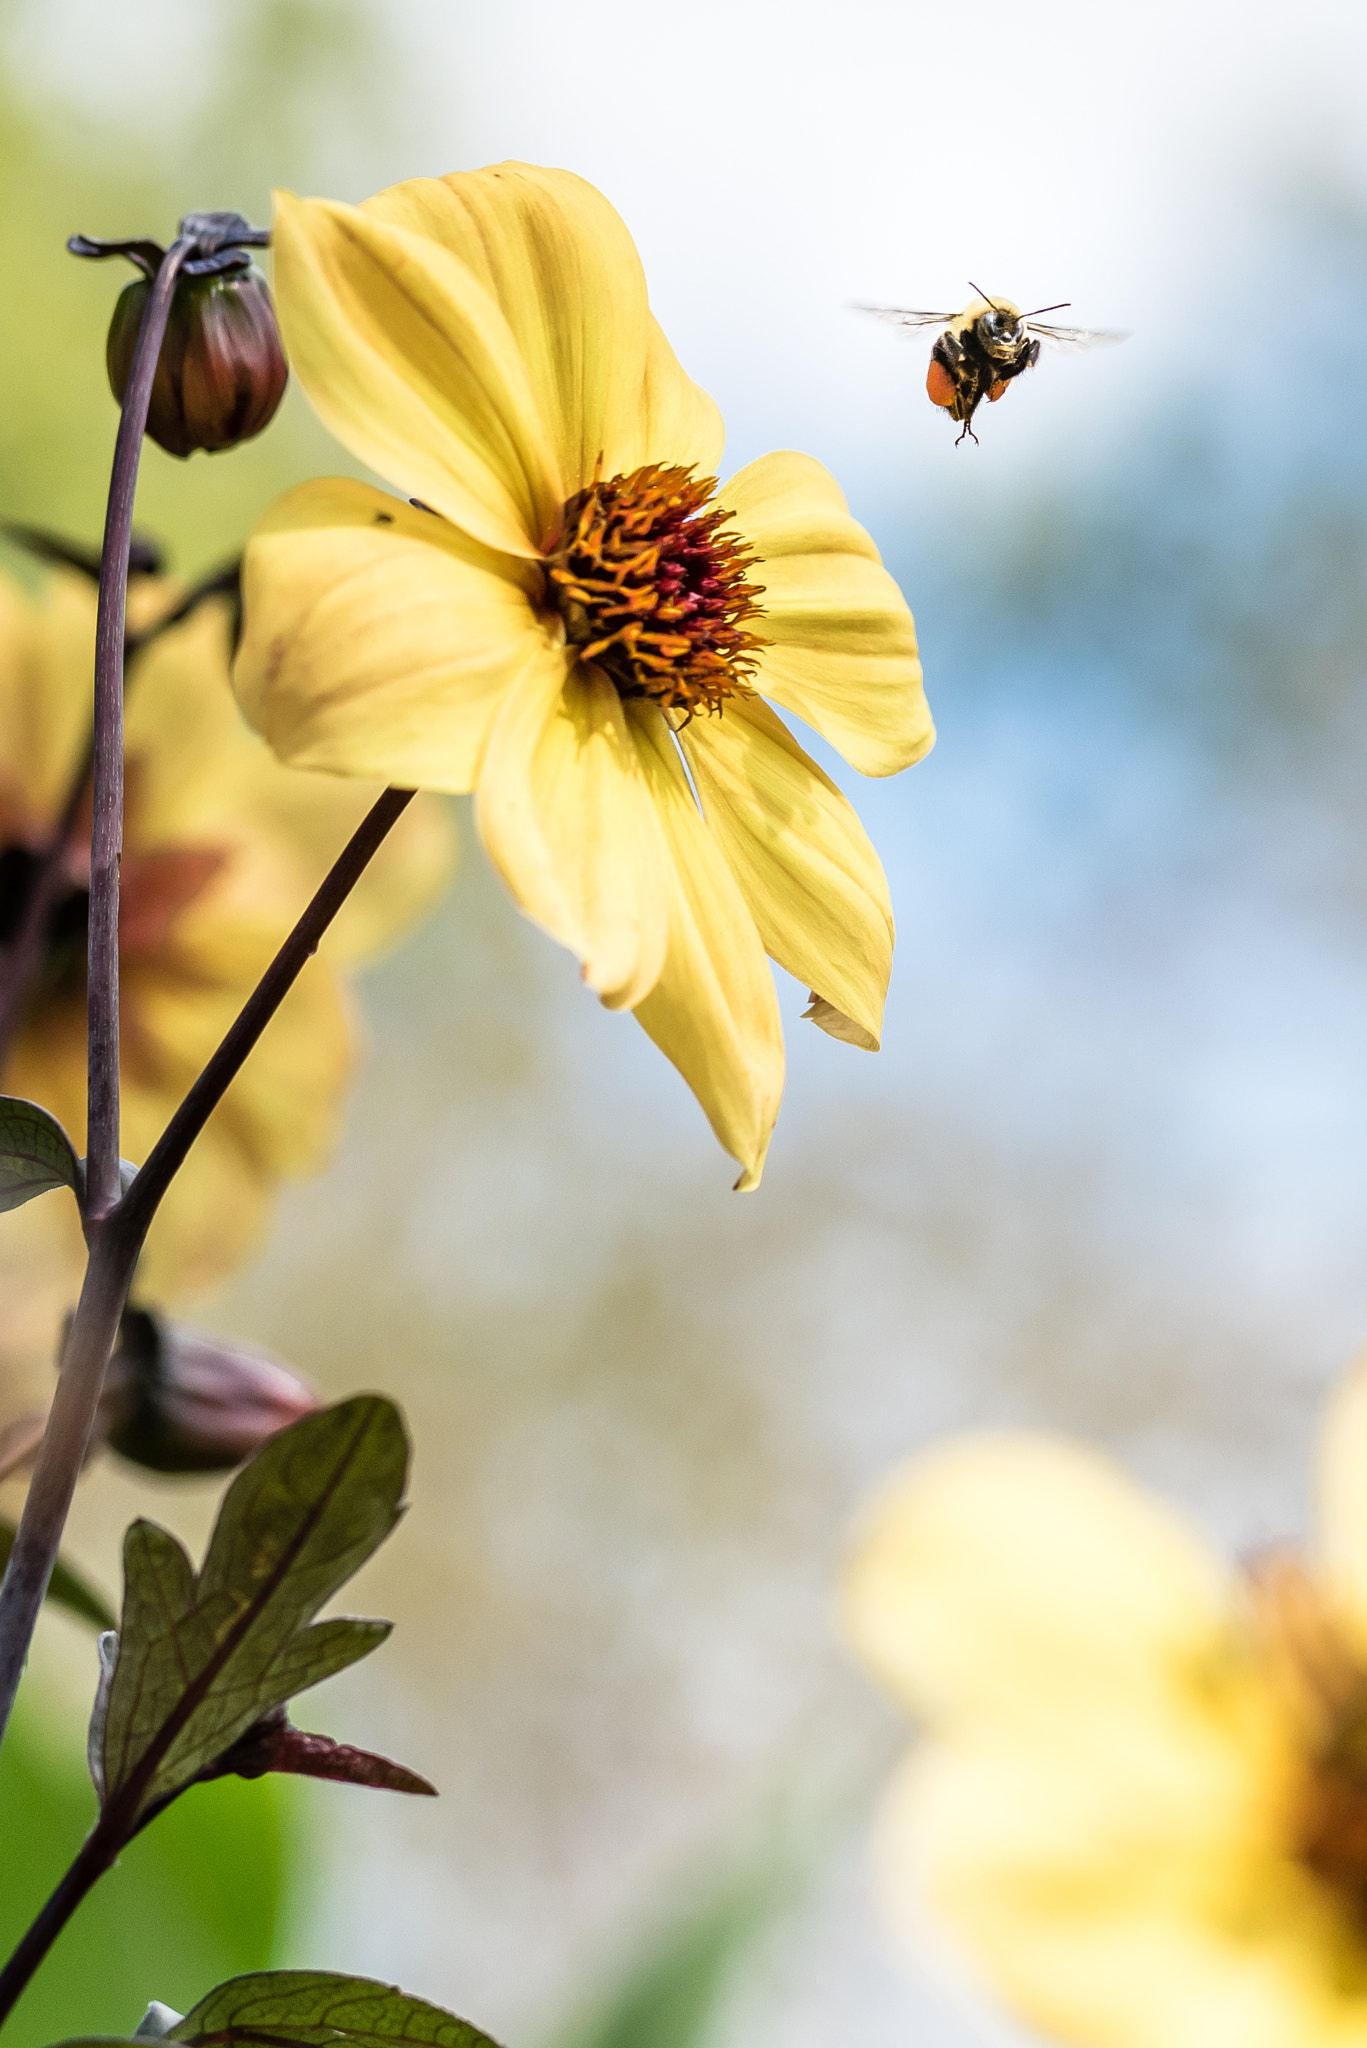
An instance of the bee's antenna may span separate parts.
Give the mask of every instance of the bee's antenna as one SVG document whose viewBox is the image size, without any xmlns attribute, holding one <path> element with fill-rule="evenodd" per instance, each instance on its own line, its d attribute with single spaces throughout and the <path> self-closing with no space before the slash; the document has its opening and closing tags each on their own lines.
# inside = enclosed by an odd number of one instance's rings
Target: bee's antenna
<svg viewBox="0 0 1367 2048">
<path fill-rule="evenodd" d="M 1000 310 L 997 306 L 997 302 L 987 294 L 971 280 L 968 280 L 971 289 L 977 293 L 983 299 L 996 310 Z"/>
<path fill-rule="evenodd" d="M 1041 313 L 1053 310 L 1062 310 L 1068 308 L 1072 302 L 1058 302 L 1057 304 L 1036 309 L 1029 313 L 1023 314 L 1021 318 L 1027 320 L 1037 317 Z"/>
</svg>

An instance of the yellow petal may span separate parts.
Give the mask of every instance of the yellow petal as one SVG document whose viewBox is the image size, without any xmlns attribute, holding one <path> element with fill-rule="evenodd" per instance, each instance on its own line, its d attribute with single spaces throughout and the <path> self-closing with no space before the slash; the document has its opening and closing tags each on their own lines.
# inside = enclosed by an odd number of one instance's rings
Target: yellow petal
<svg viewBox="0 0 1367 2048">
<path fill-rule="evenodd" d="M 319 963 L 312 963 L 291 991 L 186 1160 L 152 1226 L 137 1274 L 138 1297 L 173 1305 L 202 1294 L 242 1264 L 257 1247 L 272 1214 L 279 1180 L 314 1173 L 326 1165 L 338 1133 L 344 1090 L 353 1062 L 352 1035 L 338 985 Z M 140 1081 L 135 1064 L 124 1090 L 124 1149 L 127 1156 L 143 1160 L 182 1090 L 167 1088 L 170 1068 L 188 1041 L 202 1051 L 211 1006 L 178 1003 L 165 984 L 157 1001 L 140 1005 L 140 1018 L 156 1036 L 156 1048 L 166 1059 L 158 1087 Z"/>
<path fill-rule="evenodd" d="M 221 860 L 206 888 L 187 905 L 176 931 L 192 927 L 198 945 L 211 944 L 215 930 L 233 947 L 250 932 L 252 952 L 239 968 L 220 956 L 210 978 L 237 980 L 244 998 L 257 972 L 256 948 L 274 952 L 383 786 L 285 768 L 244 723 L 228 685 L 229 617 L 226 604 L 208 603 L 152 641 L 129 667 L 126 732 L 129 801 L 125 837 L 131 868 L 144 854 L 205 850 Z M 438 798 L 419 798 L 405 811 L 327 932 L 322 950 L 334 960 L 360 960 L 390 946 L 431 908 L 450 881 L 457 851 L 453 820 Z"/>
<path fill-rule="evenodd" d="M 913 1944 L 923 1933 L 925 1907 L 955 1936 L 979 1976 L 1040 2039 L 1119 2048 L 1342 2048 L 1363 2039 L 1364 2004 L 1360 1977 L 1344 1968 L 1344 1928 L 1328 1895 L 1286 1860 L 1275 1837 L 1282 1777 L 1262 1778 L 1263 1758 L 1210 1723 L 1203 1739 L 1164 1747 L 1134 1744 L 1127 1724 L 1107 1753 L 1071 1757 L 1062 1743 L 1046 1758 L 978 1731 L 951 1746 L 935 1745 L 896 1780 L 880 1818 L 876 1844 L 878 1888 L 891 1922 Z"/>
<path fill-rule="evenodd" d="M 703 473 L 713 472 L 722 452 L 723 428 L 716 406 L 685 374 L 649 311 L 641 261 L 623 221 L 599 191 L 571 172 L 509 162 L 478 171 L 403 182 L 363 204 L 364 214 L 432 240 L 459 260 L 496 302 L 511 332 L 551 443 L 566 498 L 600 471 L 610 477 L 652 461 L 697 465 Z"/>
<path fill-rule="evenodd" d="M 812 990 L 809 994 L 809 1007 L 802 1012 L 804 1020 L 811 1021 L 830 1036 L 866 1051 L 878 1051 L 881 1039 Z"/>
<path fill-rule="evenodd" d="M 334 478 L 300 486 L 277 504 L 251 537 L 244 564 L 245 630 L 233 677 L 242 711 L 290 765 L 386 783 L 460 792 L 473 788 L 489 730 L 508 682 L 546 638 L 531 606 L 525 570 L 465 539 L 453 526 L 361 484 Z"/>
<path fill-rule="evenodd" d="M 294 371 L 324 423 L 351 452 L 407 495 L 417 496 L 490 548 L 535 557 L 567 494 L 515 340 L 498 306 L 465 266 L 436 243 L 351 206 L 277 193 L 273 241 L 275 289 L 281 328 Z"/>
<path fill-rule="evenodd" d="M 814 991 L 813 1022 L 876 1050 L 891 963 L 893 927 L 886 881 L 876 854 L 851 806 L 760 699 L 731 698 L 718 717 L 695 718 L 678 737 L 713 836 L 721 846 L 771 957 Z"/>
<path fill-rule="evenodd" d="M 565 650 L 544 645 L 508 692 L 488 745 L 478 790 L 477 823 L 483 843 L 525 913 L 581 959 L 585 979 L 609 1007 L 632 1007 L 653 987 L 665 958 L 668 854 L 620 699 L 611 684 L 596 670 L 567 662 Z"/>
<path fill-rule="evenodd" d="M 1319 1559 L 1329 1590 L 1362 1651 L 1367 1654 L 1367 1358 L 1361 1358 L 1340 1381 L 1327 1406 L 1321 1425 L 1317 1478 Z"/>
<path fill-rule="evenodd" d="M 403 812 L 335 918 L 320 946 L 320 956 L 336 966 L 368 963 L 390 951 L 421 923 L 448 890 L 459 862 L 459 839 L 451 806 L 441 797 L 419 795 Z M 296 789 L 291 816 L 285 820 L 302 860 L 321 878 L 361 821 L 339 807 L 303 804 Z M 341 786 L 372 801 L 380 794 L 378 787 Z M 281 774 L 293 781 L 291 770 Z"/>
<path fill-rule="evenodd" d="M 37 839 L 61 812 L 89 739 L 93 714 L 95 591 L 87 578 L 63 568 L 48 575 L 38 595 L 30 596 L 10 575 L 0 576 L 0 800 L 7 829 Z"/>
<path fill-rule="evenodd" d="M 86 1252 L 75 1203 L 66 1189 L 58 1189 L 0 1217 L 0 1363 L 4 1367 L 6 1407 L 13 1394 L 12 1373 L 21 1360 L 30 1360 L 42 1368 L 34 1390 L 40 1402 L 48 1398 L 63 1320 L 76 1303 L 86 1263 Z"/>
<path fill-rule="evenodd" d="M 259 1248 L 275 1206 L 276 1182 L 261 1173 L 217 1111 L 196 1142 L 152 1225 L 135 1278 L 134 1295 L 138 1303 L 172 1309 L 197 1299 L 243 1265 Z"/>
<path fill-rule="evenodd" d="M 215 1113 L 258 1177 L 266 1181 L 316 1171 L 331 1150 L 353 1054 L 347 1007 L 337 981 L 320 962 L 305 968 Z M 241 992 L 231 985 L 217 989 L 146 969 L 129 976 L 130 1007 L 136 1019 L 136 1035 L 126 1054 L 125 1153 L 136 1160 L 144 1158 L 182 1094 L 207 1060 L 240 1008 Z M 188 969 L 196 966 L 195 950 L 187 945 L 183 953 Z"/>
<path fill-rule="evenodd" d="M 351 1035 L 334 980 L 320 963 L 312 963 L 283 1005 L 178 1174 L 157 1217 L 138 1270 L 140 1296 L 172 1305 L 202 1292 L 238 1267 L 262 1233 L 281 1174 L 311 1172 L 323 1163 L 335 1138 L 342 1088 L 351 1064 Z M 127 974 L 123 991 L 122 1153 L 137 1163 L 145 1159 L 178 1103 L 231 1021 L 249 987 L 214 985 L 203 971 L 205 963 L 190 950 L 179 955 L 180 974 L 139 968 Z M 50 1007 L 17 1041 L 3 1077 L 5 1089 L 24 1088 L 53 1111 L 83 1151 L 85 1129 L 83 1020 L 73 1004 Z M 8 1309 L 15 1343 L 38 1312 L 49 1314 L 54 1288 L 70 1307 L 82 1268 L 60 1213 L 43 1224 L 44 1237 L 20 1239 L 33 1263 L 29 1277 L 32 1300 L 10 1258 L 0 1253 L 0 1300 Z M 66 1271 L 57 1263 L 59 1251 L 66 1252 Z"/>
<path fill-rule="evenodd" d="M 1078 1446 L 1025 1434 L 961 1438 L 907 1464 L 875 1500 L 849 1567 L 844 1609 L 852 1642 L 879 1677 L 920 1713 L 975 1712 L 1072 1725 L 1096 1711 L 1144 1710 L 1163 1690 L 1195 1688 L 1227 1632 L 1228 1586 L 1218 1562 L 1176 1514 L 1144 1493 L 1104 1460 Z"/>
<path fill-rule="evenodd" d="M 763 560 L 754 577 L 765 588 L 757 631 L 773 643 L 762 652 L 758 688 L 811 725 L 865 775 L 887 775 L 912 764 L 930 749 L 935 734 L 924 695 L 912 616 L 868 535 L 850 516 L 838 486 L 821 464 L 801 454 L 786 452 L 761 457 L 722 486 L 717 495 Z"/>
<path fill-rule="evenodd" d="M 646 774 L 671 850 L 668 954 L 654 990 L 634 1011 L 639 1022 L 684 1077 L 701 1104 L 721 1145 L 744 1167 L 736 1188 L 746 1192 L 758 1186 L 783 1087 L 784 1053 L 776 997 L 756 926 L 721 850 L 698 811 L 671 734 L 658 707 L 635 701 L 627 707 Z"/>
</svg>

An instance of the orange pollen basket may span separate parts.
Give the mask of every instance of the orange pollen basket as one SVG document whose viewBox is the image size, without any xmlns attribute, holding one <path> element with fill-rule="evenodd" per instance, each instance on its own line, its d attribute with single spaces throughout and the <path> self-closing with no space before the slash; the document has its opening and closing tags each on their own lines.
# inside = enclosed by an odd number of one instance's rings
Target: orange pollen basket
<svg viewBox="0 0 1367 2048">
<path fill-rule="evenodd" d="M 740 535 L 727 529 L 731 515 L 720 506 L 707 510 L 717 479 L 694 477 L 691 468 L 653 464 L 607 480 L 596 480 L 567 502 L 558 540 L 543 561 L 548 593 L 564 620 L 568 642 L 608 675 L 621 697 L 645 697 L 688 718 L 700 712 L 719 712 L 729 694 L 748 690 L 764 640 L 745 623 L 760 616 L 762 588 L 749 580 L 758 560 Z"/>
</svg>

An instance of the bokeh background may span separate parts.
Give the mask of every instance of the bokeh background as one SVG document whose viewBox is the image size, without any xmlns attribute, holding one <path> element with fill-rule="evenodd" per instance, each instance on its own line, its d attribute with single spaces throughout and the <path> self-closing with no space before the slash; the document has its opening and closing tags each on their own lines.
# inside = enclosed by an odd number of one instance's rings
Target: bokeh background
<svg viewBox="0 0 1367 2048">
<path fill-rule="evenodd" d="M 847 1522 L 868 1482 L 913 1447 L 960 1426 L 1023 1422 L 1082 1432 L 1241 1547 L 1298 1527 L 1321 1393 L 1367 1337 L 1367 16 L 1347 1 L 982 4 L 701 0 L 686 9 L 548 0 L 0 0 L 0 512 L 97 539 L 116 416 L 102 378 L 103 325 L 119 279 L 61 254 L 66 233 L 167 233 L 190 206 L 265 212 L 273 183 L 355 199 L 389 181 L 517 156 L 577 168 L 607 191 L 638 238 L 665 330 L 728 417 L 730 465 L 794 444 L 831 465 L 916 609 L 940 746 L 910 775 L 853 792 L 889 867 L 900 939 L 884 1052 L 873 1060 L 811 1032 L 789 987 L 789 1094 L 762 1192 L 739 1199 L 694 1103 L 631 1022 L 598 1011 L 566 959 L 519 920 L 473 847 L 447 909 L 361 988 L 371 1047 L 340 1156 L 325 1180 L 288 1196 L 270 1249 L 202 1318 L 276 1348 L 331 1391 L 381 1386 L 405 1401 L 418 1447 L 412 1513 L 357 1593 L 400 1625 L 388 1649 L 313 1701 L 315 1724 L 399 1755 L 441 1784 L 437 1803 L 325 1788 L 217 1786 L 157 1824 L 65 1938 L 13 2025 L 18 2048 L 81 2030 L 126 2031 L 150 1996 L 187 2006 L 219 1976 L 271 1960 L 367 1970 L 449 2004 L 517 2047 L 568 2040 L 680 1913 L 747 1891 L 742 1872 L 777 1855 L 784 1902 L 742 1954 L 716 2036 L 756 2047 L 960 2048 L 1011 2037 L 945 1965 L 896 1959 L 876 1927 L 860 1860 L 867 1807 L 903 1733 L 840 1652 L 830 1593 Z M 1133 330 L 1123 349 L 1044 361 L 962 448 L 922 394 L 926 348 L 849 309 L 851 300 L 956 308 L 970 277 L 1029 306 L 1068 297 L 1078 323 Z M 18 1931 L 86 1824 L 78 1755 L 94 1668 L 90 1639 L 58 1617 L 43 1623 L 21 1733 L 0 1776 L 0 1918 Z M 267 437 L 231 458 L 146 459 L 139 514 L 187 574 L 226 557 L 285 483 L 345 465 L 294 391 Z M 151 1511 L 198 1541 L 211 1496 L 99 1469 L 81 1495 L 70 1550 L 112 1592 L 122 1522 Z"/>
</svg>

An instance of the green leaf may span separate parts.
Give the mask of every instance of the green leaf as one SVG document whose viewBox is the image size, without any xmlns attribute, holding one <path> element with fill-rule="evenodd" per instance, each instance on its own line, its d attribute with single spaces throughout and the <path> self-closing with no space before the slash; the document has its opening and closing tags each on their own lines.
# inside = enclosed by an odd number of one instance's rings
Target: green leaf
<svg viewBox="0 0 1367 2048">
<path fill-rule="evenodd" d="M 175 2027 L 167 2038 L 188 2048 L 231 2048 L 231 2044 L 298 2044 L 298 2048 L 326 2048 L 326 2044 L 355 2044 L 355 2048 L 397 2048 L 397 2044 L 415 2044 L 415 2048 L 493 2048 L 488 2036 L 440 2007 L 368 1979 L 318 1971 L 272 1971 L 236 1978 L 214 1990 Z"/>
<path fill-rule="evenodd" d="M 127 1833 L 217 1759 L 264 1713 L 372 1651 L 389 1634 L 389 1623 L 342 1618 L 315 1623 L 313 1616 L 386 1537 L 399 1517 L 409 1454 L 403 1424 L 392 1402 L 364 1395 L 308 1416 L 270 1439 L 233 1482 L 224 1499 L 199 1576 L 176 1538 L 153 1524 L 139 1520 L 126 1532 L 124 1613 L 111 1669 L 107 1664 L 91 1724 L 91 1768 L 104 1810 L 116 1802 Z"/>
<path fill-rule="evenodd" d="M 449 2048 L 496 2048 L 489 2036 L 441 2008 L 374 1980 L 328 1972 L 281 1970 L 239 1976 L 216 1988 L 162 2038 L 189 2048 L 307 2048 Z M 59 2044 L 65 2048 L 113 2048 L 111 2037 L 93 2037 Z"/>
<path fill-rule="evenodd" d="M 47 1598 L 102 1630 L 112 1629 L 115 1625 L 115 1617 L 104 1597 L 74 1569 L 59 1559 L 55 1565 L 49 1585 Z M 0 1520 L 0 1575 L 7 1564 L 15 1535 L 15 1525 Z"/>
<path fill-rule="evenodd" d="M 64 1185 L 81 1197 L 83 1176 L 75 1151 L 60 1123 L 40 1105 L 19 1098 L 0 1096 L 0 1214 L 21 1206 L 37 1196 Z"/>
</svg>

